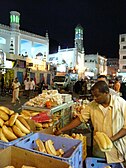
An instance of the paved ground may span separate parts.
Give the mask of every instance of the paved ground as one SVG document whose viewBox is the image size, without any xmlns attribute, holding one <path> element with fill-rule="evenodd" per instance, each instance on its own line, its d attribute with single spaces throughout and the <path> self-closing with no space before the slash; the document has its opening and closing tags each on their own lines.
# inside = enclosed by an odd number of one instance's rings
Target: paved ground
<svg viewBox="0 0 126 168">
<path fill-rule="evenodd" d="M 6 95 L 4 96 L 0 96 L 0 105 L 2 105 L 9 108 L 10 109 L 15 111 L 16 112 L 20 112 L 21 110 L 22 105 L 27 101 L 29 100 L 25 98 L 26 97 L 22 95 L 20 98 L 20 105 L 18 102 L 14 105 L 15 104 L 11 103 L 12 99 L 12 96 L 10 95 Z"/>
<path fill-rule="evenodd" d="M 0 105 L 2 105 L 9 108 L 10 109 L 16 111 L 14 112 L 19 112 L 20 113 L 22 105 L 29 100 L 25 98 L 27 97 L 26 96 L 22 94 L 20 97 L 20 104 L 17 102 L 15 106 L 12 102 L 11 104 L 12 99 L 12 95 L 7 95 L 1 96 L 0 94 Z M 74 93 L 73 92 L 73 97 L 76 98 L 78 98 L 78 95 Z M 37 95 L 37 93 L 34 94 Z"/>
</svg>

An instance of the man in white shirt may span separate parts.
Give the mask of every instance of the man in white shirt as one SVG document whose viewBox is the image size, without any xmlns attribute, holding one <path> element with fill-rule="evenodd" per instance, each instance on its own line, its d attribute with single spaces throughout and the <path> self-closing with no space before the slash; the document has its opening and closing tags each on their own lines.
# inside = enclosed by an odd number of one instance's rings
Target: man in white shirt
<svg viewBox="0 0 126 168">
<path fill-rule="evenodd" d="M 29 99 L 29 96 L 30 84 L 29 78 L 27 78 L 24 82 L 25 89 L 26 97 L 27 98 Z"/>
<path fill-rule="evenodd" d="M 30 80 L 30 97 L 34 97 L 35 84 L 34 80 L 33 79 L 32 77 Z"/>
<path fill-rule="evenodd" d="M 20 104 L 19 95 L 20 81 L 19 83 L 17 76 L 12 84 L 13 91 L 12 98 L 12 103 L 14 103 L 15 104 L 17 100 Z"/>
</svg>

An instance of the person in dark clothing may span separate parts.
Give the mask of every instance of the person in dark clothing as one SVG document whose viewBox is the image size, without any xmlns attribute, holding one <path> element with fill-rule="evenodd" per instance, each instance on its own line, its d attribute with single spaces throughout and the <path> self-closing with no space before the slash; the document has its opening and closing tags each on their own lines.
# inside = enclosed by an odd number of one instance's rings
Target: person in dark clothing
<svg viewBox="0 0 126 168">
<path fill-rule="evenodd" d="M 82 83 L 82 95 L 87 94 L 87 81 L 85 79 Z"/>
<path fill-rule="evenodd" d="M 1 94 L 3 97 L 4 91 L 4 75 L 2 73 L 1 82 Z"/>
<path fill-rule="evenodd" d="M 39 84 L 38 89 L 38 93 L 41 94 L 43 89 L 43 85 L 45 84 L 44 76 Z"/>
<path fill-rule="evenodd" d="M 74 88 L 74 92 L 78 94 L 80 94 L 80 93 L 82 90 L 82 81 L 79 80 L 75 83 Z"/>
<path fill-rule="evenodd" d="M 122 82 L 121 84 L 120 91 L 122 95 L 121 97 L 126 100 L 126 82 Z"/>
</svg>

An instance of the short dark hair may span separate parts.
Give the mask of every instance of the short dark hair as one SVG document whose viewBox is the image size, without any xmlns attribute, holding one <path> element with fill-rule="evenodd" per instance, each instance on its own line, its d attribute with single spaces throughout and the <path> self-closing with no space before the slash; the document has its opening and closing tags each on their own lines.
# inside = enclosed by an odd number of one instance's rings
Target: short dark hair
<svg viewBox="0 0 126 168">
<path fill-rule="evenodd" d="M 115 81 L 119 81 L 118 76 L 117 78 L 116 76 Z"/>
<path fill-rule="evenodd" d="M 96 78 L 98 79 L 101 78 L 105 78 L 107 81 L 107 77 L 104 75 L 100 75 Z"/>
<path fill-rule="evenodd" d="M 105 93 L 109 93 L 109 88 L 106 82 L 104 81 L 98 81 L 92 86 L 91 91 L 93 91 L 97 89 L 100 91 L 98 92 Z"/>
</svg>

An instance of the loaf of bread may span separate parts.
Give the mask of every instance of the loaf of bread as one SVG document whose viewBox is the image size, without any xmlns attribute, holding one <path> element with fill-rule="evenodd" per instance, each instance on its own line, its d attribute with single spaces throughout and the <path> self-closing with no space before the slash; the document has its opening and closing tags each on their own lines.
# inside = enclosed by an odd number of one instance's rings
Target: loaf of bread
<svg viewBox="0 0 126 168">
<path fill-rule="evenodd" d="M 101 151 L 105 152 L 106 151 L 110 151 L 112 149 L 113 145 L 112 141 L 110 139 L 105 133 L 101 132 L 96 132 L 96 136 L 95 134 L 94 138 L 98 145 Z"/>
</svg>

